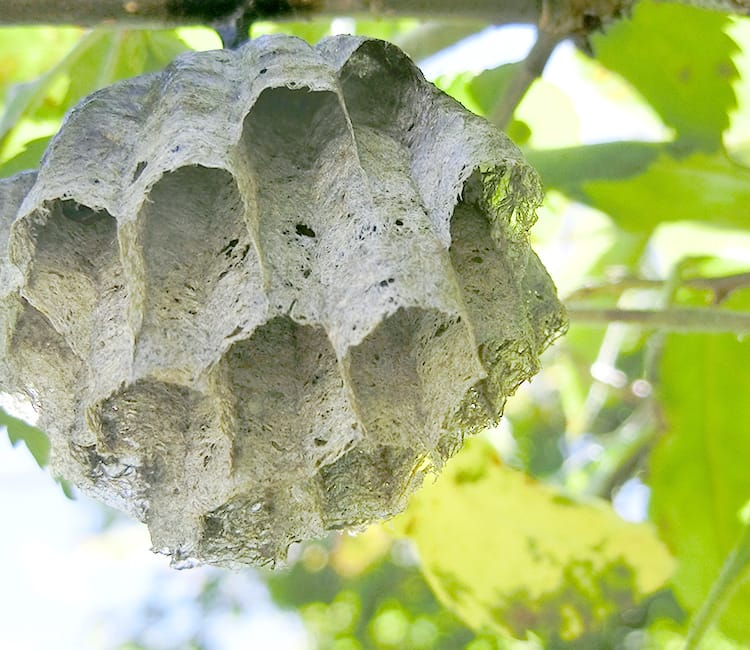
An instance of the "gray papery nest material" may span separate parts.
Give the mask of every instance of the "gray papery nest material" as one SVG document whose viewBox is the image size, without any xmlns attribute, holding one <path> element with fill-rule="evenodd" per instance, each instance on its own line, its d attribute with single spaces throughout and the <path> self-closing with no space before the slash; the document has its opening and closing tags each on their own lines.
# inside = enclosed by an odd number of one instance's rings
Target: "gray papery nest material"
<svg viewBox="0 0 750 650">
<path fill-rule="evenodd" d="M 283 561 L 290 543 L 399 513 L 427 471 L 436 470 L 473 433 L 500 419 L 506 397 L 538 370 L 538 355 L 564 328 L 564 314 L 549 276 L 529 246 L 528 235 L 541 195 L 538 177 L 506 137 L 433 86 L 398 48 L 385 42 L 348 36 L 330 37 L 313 48 L 293 37 L 277 36 L 254 40 L 239 50 L 183 54 L 162 72 L 125 81 L 88 96 L 68 116 L 37 171 L 0 181 L 0 388 L 31 399 L 51 440 L 53 470 L 93 496 L 148 523 L 155 550 L 170 555 L 174 566 L 262 564 Z"/>
</svg>

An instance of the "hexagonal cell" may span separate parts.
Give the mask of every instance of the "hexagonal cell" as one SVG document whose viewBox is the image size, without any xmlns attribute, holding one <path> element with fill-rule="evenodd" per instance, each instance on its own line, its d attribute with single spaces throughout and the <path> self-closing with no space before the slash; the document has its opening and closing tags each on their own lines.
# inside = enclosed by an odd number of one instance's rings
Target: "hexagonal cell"
<svg viewBox="0 0 750 650">
<path fill-rule="evenodd" d="M 113 474 L 114 470 L 131 473 L 131 481 L 120 486 L 131 491 L 129 495 L 119 495 L 134 501 L 142 501 L 145 519 L 156 533 L 152 537 L 155 548 L 169 547 L 196 550 L 198 522 L 204 512 L 224 503 L 232 491 L 231 464 L 231 438 L 222 427 L 219 404 L 214 400 L 186 387 L 150 380 L 142 380 L 118 391 L 89 409 L 88 421 L 97 438 L 94 457 L 99 459 L 93 478 L 98 490 L 101 486 L 101 473 Z"/>
<path fill-rule="evenodd" d="M 14 322 L 10 324 L 9 356 L 8 361 L 12 375 L 18 380 L 18 389 L 28 395 L 37 408 L 42 408 L 46 396 L 52 394 L 68 406 L 68 411 L 62 414 L 64 419 L 56 425 L 66 429 L 71 426 L 75 413 L 74 407 L 77 378 L 84 365 L 65 340 L 55 329 L 45 315 L 22 298 L 18 298 L 18 308 L 16 312 Z M 42 409 L 42 426 L 46 425 L 47 413 Z"/>
<path fill-rule="evenodd" d="M 365 439 L 369 444 L 408 448 L 427 453 L 433 448 L 448 417 L 461 403 L 467 390 L 486 374 L 477 361 L 473 338 L 458 314 L 448 314 L 417 308 L 401 308 L 387 318 L 359 345 L 350 349 L 346 366 L 365 430 Z"/>
<path fill-rule="evenodd" d="M 103 292 L 119 291 L 118 276 L 120 269 L 116 220 L 104 210 L 95 210 L 72 199 L 59 199 L 47 202 L 40 212 L 25 217 L 34 251 L 33 260 L 23 294 L 35 307 L 45 314 L 55 329 L 60 333 L 79 356 L 86 357 L 91 352 L 93 340 L 99 333 L 94 333 L 97 307 Z"/>
<path fill-rule="evenodd" d="M 303 480 L 314 475 L 319 467 L 334 461 L 349 446 L 361 436 L 357 415 L 350 406 L 348 393 L 340 373 L 336 357 L 323 328 L 300 325 L 285 317 L 277 317 L 255 331 L 251 338 L 234 343 L 224 356 L 216 377 L 231 404 L 233 437 L 232 468 L 238 479 L 260 484 L 277 481 L 282 476 L 290 480 Z"/>
<path fill-rule="evenodd" d="M 319 174 L 324 152 L 340 137 L 350 141 L 349 128 L 337 95 L 328 91 L 313 92 L 308 89 L 270 88 L 263 91 L 244 121 L 241 145 L 255 176 L 257 213 L 254 217 L 263 256 L 262 260 L 272 312 L 279 314 L 294 313 L 319 322 L 322 306 L 316 296 L 307 294 L 315 290 L 322 274 L 318 249 L 335 223 L 321 208 L 328 190 L 319 188 Z"/>
<path fill-rule="evenodd" d="M 255 283 L 250 278 L 258 273 L 257 254 L 244 220 L 244 206 L 236 184 L 231 174 L 224 170 L 196 166 L 180 168 L 163 176 L 151 190 L 139 216 L 143 258 L 146 303 L 143 308 L 143 324 L 137 335 L 136 358 L 137 374 L 143 376 L 152 371 L 176 381 L 192 381 L 207 365 L 217 360 L 228 339 L 248 324 L 248 308 L 256 306 L 258 299 L 246 286 Z"/>
<path fill-rule="evenodd" d="M 312 530 L 316 536 L 324 534 L 325 528 L 319 512 L 320 508 L 315 482 L 303 481 L 297 483 L 263 486 L 258 486 L 257 491 L 245 492 L 205 515 L 202 522 L 201 552 L 206 561 L 224 566 L 235 567 L 245 564 L 268 565 L 275 566 L 285 562 L 289 546 L 308 537 Z"/>
<path fill-rule="evenodd" d="M 484 367 L 491 373 L 480 389 L 491 405 L 496 418 L 502 413 L 505 397 L 515 391 L 519 383 L 536 371 L 537 355 L 533 341 L 528 339 L 529 324 L 524 319 L 523 296 L 519 295 L 517 284 L 505 258 L 492 235 L 487 217 L 476 204 L 461 202 L 456 207 L 451 224 L 452 244 L 450 250 L 452 262 L 457 274 L 466 306 L 474 326 L 479 354 Z M 508 319 L 507 314 L 519 314 L 518 318 Z"/>
<path fill-rule="evenodd" d="M 362 126 L 375 128 L 400 140 L 407 138 L 415 123 L 415 104 L 420 92 L 420 73 L 401 50 L 391 44 L 373 40 L 364 42 L 353 53 L 342 67 L 339 74 L 347 109 L 355 128 Z M 373 101 L 373 89 L 378 93 L 378 101 Z"/>
<path fill-rule="evenodd" d="M 385 518 L 405 507 L 408 496 L 422 482 L 423 472 L 419 464 L 420 455 L 417 450 L 386 445 L 377 445 L 368 449 L 357 448 L 350 451 L 333 464 L 321 469 L 318 479 L 322 514 L 327 529 L 341 529 L 361 525 L 376 519 Z"/>
</svg>

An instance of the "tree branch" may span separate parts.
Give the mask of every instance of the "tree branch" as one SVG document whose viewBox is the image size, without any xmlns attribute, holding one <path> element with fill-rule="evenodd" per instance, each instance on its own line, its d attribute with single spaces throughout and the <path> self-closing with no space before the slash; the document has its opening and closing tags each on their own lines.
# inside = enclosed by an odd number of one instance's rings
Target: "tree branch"
<svg viewBox="0 0 750 650">
<path fill-rule="evenodd" d="M 511 81 L 506 92 L 488 119 L 503 130 L 510 121 L 516 109 L 535 80 L 541 76 L 545 66 L 551 55 L 557 46 L 565 37 L 558 34 L 552 33 L 540 28 L 534 45 Z"/>
<path fill-rule="evenodd" d="M 673 308 L 661 310 L 649 310 L 609 308 L 601 309 L 568 306 L 567 311 L 571 322 L 583 324 L 609 324 L 615 322 L 637 324 L 649 329 L 663 329 L 675 332 L 702 332 L 711 333 L 730 332 L 739 335 L 750 335 L 750 313 L 733 311 L 717 308 Z"/>
<path fill-rule="evenodd" d="M 597 17 L 601 23 L 606 23 L 634 4 L 635 0 L 546 0 L 539 2 L 527 0 L 226 0 L 0 0 L 0 24 L 44 24 L 154 28 L 197 24 L 212 25 L 224 23 L 245 10 L 257 19 L 280 21 L 332 16 L 362 16 L 389 18 L 408 17 L 459 20 L 479 20 L 493 24 L 507 24 L 512 23 L 539 24 L 543 8 L 553 4 L 559 26 L 567 25 L 563 30 L 572 33 L 585 27 L 586 22 Z M 750 14 L 750 0 L 661 0 L 746 15 Z"/>
<path fill-rule="evenodd" d="M 535 24 L 539 17 L 538 3 L 524 0 L 399 0 L 139 0 L 0 0 L 0 24 L 71 24 L 93 26 L 170 27 L 179 25 L 212 24 L 225 22 L 245 10 L 257 19 L 282 21 L 287 20 L 301 20 L 330 16 L 363 15 L 385 18 L 412 17 L 477 20 L 495 24 L 518 23 Z"/>
</svg>

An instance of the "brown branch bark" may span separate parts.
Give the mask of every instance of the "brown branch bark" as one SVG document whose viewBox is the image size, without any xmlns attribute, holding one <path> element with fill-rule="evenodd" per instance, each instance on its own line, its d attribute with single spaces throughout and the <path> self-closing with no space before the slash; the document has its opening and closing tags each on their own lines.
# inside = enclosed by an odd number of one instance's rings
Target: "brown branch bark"
<svg viewBox="0 0 750 650">
<path fill-rule="evenodd" d="M 0 24 L 42 24 L 115 25 L 145 27 L 166 27 L 178 25 L 211 24 L 230 19 L 245 9 L 258 19 L 273 20 L 299 20 L 330 16 L 365 15 L 387 18 L 405 17 L 479 20 L 490 23 L 535 23 L 540 15 L 537 2 L 524 0 L 388 0 L 129 0 L 0 0 Z"/>
<path fill-rule="evenodd" d="M 246 10 L 257 19 L 284 20 L 346 15 L 388 18 L 405 17 L 479 20 L 495 24 L 521 23 L 538 24 L 543 13 L 555 12 L 559 26 L 566 25 L 565 30 L 574 30 L 576 25 L 596 17 L 606 22 L 636 0 L 452 0 L 0 0 L 0 24 L 46 24 L 105 25 L 129 27 L 169 27 L 178 25 L 213 24 L 228 20 Z M 739 14 L 750 14 L 750 0 L 660 0 L 694 5 Z M 568 15 L 567 21 L 559 19 Z"/>
</svg>

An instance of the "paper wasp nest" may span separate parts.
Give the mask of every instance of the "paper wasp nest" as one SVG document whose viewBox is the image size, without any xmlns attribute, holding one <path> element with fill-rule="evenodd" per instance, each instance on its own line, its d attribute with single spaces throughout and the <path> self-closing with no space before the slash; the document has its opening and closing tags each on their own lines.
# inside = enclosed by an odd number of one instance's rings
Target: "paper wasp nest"
<svg viewBox="0 0 750 650">
<path fill-rule="evenodd" d="M 499 419 L 506 397 L 538 370 L 538 355 L 563 328 L 564 318 L 552 282 L 527 242 L 540 194 L 538 178 L 509 139 L 431 85 L 400 50 L 384 42 L 352 37 L 333 37 L 312 48 L 296 38 L 262 37 L 239 50 L 184 54 L 160 73 L 125 81 L 91 95 L 69 114 L 38 169 L 0 182 L 0 380 L 3 389 L 30 397 L 52 442 L 53 469 L 96 497 L 148 523 L 155 549 L 172 556 L 173 565 L 272 563 L 285 559 L 289 543 L 386 517 L 400 511 L 426 471 L 440 466 L 470 434 Z"/>
</svg>

